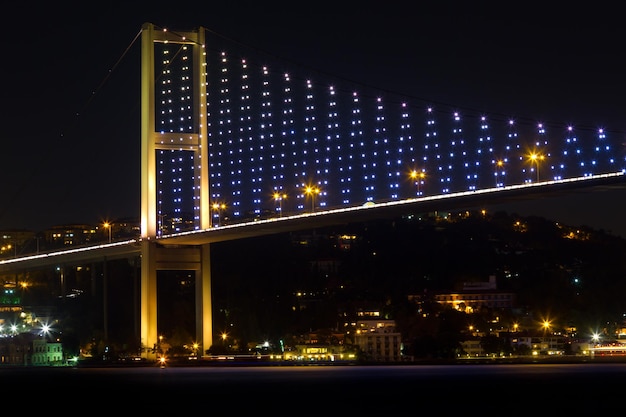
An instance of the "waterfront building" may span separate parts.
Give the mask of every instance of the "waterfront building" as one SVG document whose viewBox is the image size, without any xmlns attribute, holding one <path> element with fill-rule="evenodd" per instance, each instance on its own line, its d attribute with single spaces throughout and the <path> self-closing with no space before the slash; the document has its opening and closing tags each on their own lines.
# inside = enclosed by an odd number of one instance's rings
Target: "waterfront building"
<svg viewBox="0 0 626 417">
<path fill-rule="evenodd" d="M 30 357 L 30 362 L 32 366 L 59 366 L 65 364 L 62 343 L 58 342 L 49 342 L 44 339 L 34 339 L 32 342 L 32 353 Z"/>
<path fill-rule="evenodd" d="M 355 344 L 357 345 L 367 361 L 382 362 L 398 362 L 402 361 L 402 340 L 401 333 L 396 330 L 396 325 L 395 320 L 381 319 L 373 319 L 371 320 L 357 320 L 356 325 Z"/>
</svg>

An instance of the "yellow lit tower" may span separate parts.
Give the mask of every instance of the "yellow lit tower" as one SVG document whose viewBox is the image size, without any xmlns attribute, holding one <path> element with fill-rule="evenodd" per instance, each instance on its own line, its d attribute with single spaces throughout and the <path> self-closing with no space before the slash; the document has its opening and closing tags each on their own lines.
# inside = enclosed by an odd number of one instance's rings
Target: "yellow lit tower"
<svg viewBox="0 0 626 417">
<path fill-rule="evenodd" d="M 145 23 L 142 28 L 141 93 L 141 254 L 141 345 L 148 349 L 158 343 L 157 324 L 157 270 L 194 270 L 196 275 L 196 336 L 203 352 L 210 348 L 212 341 L 210 256 L 209 244 L 194 246 L 170 248 L 158 245 L 158 203 L 157 152 L 166 151 L 189 151 L 193 154 L 194 202 L 194 219 L 200 229 L 211 228 L 209 190 L 207 120 L 205 32 L 203 28 L 188 32 L 171 32 L 155 28 L 152 23 Z M 168 120 L 174 120 L 157 111 L 157 107 L 169 102 L 163 95 L 171 93 L 165 85 L 174 78 L 188 80 L 189 101 L 186 95 L 182 98 L 191 103 L 189 110 L 190 114 L 183 130 L 167 125 Z M 189 74 L 170 74 L 168 69 L 172 59 L 184 60 L 181 68 Z M 156 44 L 161 54 L 159 65 L 165 69 L 157 76 L 155 72 Z M 157 90 L 160 95 L 158 105 L 156 100 Z"/>
</svg>

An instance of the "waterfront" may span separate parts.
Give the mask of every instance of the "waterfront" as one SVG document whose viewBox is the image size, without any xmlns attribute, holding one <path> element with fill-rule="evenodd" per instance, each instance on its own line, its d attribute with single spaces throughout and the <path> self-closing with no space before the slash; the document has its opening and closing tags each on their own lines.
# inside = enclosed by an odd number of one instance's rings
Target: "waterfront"
<svg viewBox="0 0 626 417">
<path fill-rule="evenodd" d="M 387 415 L 391 412 L 417 414 L 429 410 L 444 413 L 479 413 L 485 415 L 517 415 L 574 412 L 578 414 L 585 412 L 615 411 L 619 409 L 619 397 L 615 397 L 626 374 L 626 363 L 577 363 L 424 365 L 338 366 L 220 366 L 160 367 L 156 365 L 136 367 L 78 368 L 0 368 L 0 385 L 5 389 L 32 390 L 38 397 L 63 400 L 56 407 L 71 406 L 76 402 L 90 405 L 103 412 L 121 412 L 128 408 L 138 408 L 145 412 L 216 412 L 225 408 L 235 415 L 251 412 L 261 415 L 278 414 L 301 415 L 338 415 L 342 413 L 360 413 L 364 415 Z"/>
</svg>

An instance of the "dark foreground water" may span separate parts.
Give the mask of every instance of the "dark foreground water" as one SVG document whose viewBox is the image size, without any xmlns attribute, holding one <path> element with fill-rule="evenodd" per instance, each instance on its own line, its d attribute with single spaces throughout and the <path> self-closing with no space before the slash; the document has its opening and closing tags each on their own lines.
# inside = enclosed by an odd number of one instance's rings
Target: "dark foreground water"
<svg viewBox="0 0 626 417">
<path fill-rule="evenodd" d="M 75 415 L 95 412 L 112 414 L 133 413 L 159 415 L 194 413 L 219 414 L 223 416 L 257 415 L 264 416 L 364 416 L 419 415 L 423 414 L 495 416 L 565 414 L 576 415 L 623 410 L 626 387 L 626 363 L 586 363 L 582 364 L 483 364 L 384 366 L 227 366 L 104 368 L 0 368 L 0 387 L 5 395 L 32 398 L 32 406 L 43 411 L 55 410 L 62 414 Z"/>
</svg>

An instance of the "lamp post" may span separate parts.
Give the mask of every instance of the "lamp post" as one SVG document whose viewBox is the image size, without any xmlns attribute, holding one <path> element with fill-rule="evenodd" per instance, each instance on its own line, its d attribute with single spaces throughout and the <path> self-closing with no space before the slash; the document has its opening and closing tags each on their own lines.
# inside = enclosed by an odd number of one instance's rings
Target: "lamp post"
<svg viewBox="0 0 626 417">
<path fill-rule="evenodd" d="M 495 161 L 495 186 L 498 187 L 500 186 L 499 180 L 498 182 L 500 172 L 499 169 L 501 169 L 504 165 L 504 161 L 502 160 L 499 160 Z"/>
<path fill-rule="evenodd" d="M 212 207 L 216 211 L 218 215 L 218 219 L 217 226 L 220 226 L 221 222 L 221 211 L 226 208 L 226 205 L 223 203 L 214 203 Z"/>
<path fill-rule="evenodd" d="M 158 358 L 162 365 L 164 362 L 163 342 L 164 336 L 159 334 L 158 338 L 158 342 L 156 345 L 156 353 Z"/>
<path fill-rule="evenodd" d="M 545 319 L 542 325 L 544 332 L 544 341 L 546 344 L 546 352 L 549 351 L 550 345 L 550 344 L 547 340 L 546 336 L 546 332 L 550 329 L 550 321 L 546 320 Z"/>
<path fill-rule="evenodd" d="M 415 181 L 415 183 L 417 187 L 417 194 L 418 196 L 422 194 L 420 190 L 420 186 L 423 181 L 425 177 L 425 173 L 422 171 L 413 170 L 410 174 L 410 178 Z"/>
<path fill-rule="evenodd" d="M 274 192 L 273 196 L 275 201 L 277 201 L 279 204 L 279 217 L 282 217 L 282 200 L 285 199 L 286 199 L 287 195 L 284 193 Z"/>
<path fill-rule="evenodd" d="M 313 212 L 314 212 L 315 206 L 315 195 L 320 193 L 320 192 L 319 188 L 311 186 L 307 186 L 305 190 L 305 194 L 309 195 L 311 197 L 312 211 Z"/>
<path fill-rule="evenodd" d="M 226 342 L 228 337 L 228 333 L 224 331 L 220 334 L 220 337 L 222 341 L 222 346 L 224 350 L 225 352 L 226 350 Z"/>
<path fill-rule="evenodd" d="M 105 226 L 103 227 L 108 229 L 108 242 L 111 243 L 112 239 L 112 223 L 108 222 L 106 222 L 102 225 Z"/>
<path fill-rule="evenodd" d="M 157 215 L 159 218 L 158 230 L 160 235 L 163 235 L 163 232 L 165 228 L 164 226 L 164 222 L 165 214 L 158 213 Z"/>
<path fill-rule="evenodd" d="M 539 165 L 540 161 L 543 161 L 544 157 L 543 155 L 536 153 L 532 153 L 530 156 L 531 163 L 535 163 L 536 165 L 536 179 L 538 183 L 540 178 L 539 175 Z"/>
</svg>

